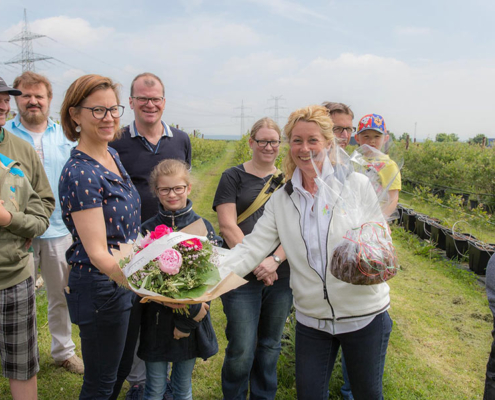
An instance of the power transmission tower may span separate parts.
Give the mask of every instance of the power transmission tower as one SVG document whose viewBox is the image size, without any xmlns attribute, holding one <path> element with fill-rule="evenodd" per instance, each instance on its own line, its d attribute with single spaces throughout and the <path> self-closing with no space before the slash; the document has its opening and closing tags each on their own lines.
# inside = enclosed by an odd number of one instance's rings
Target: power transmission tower
<svg viewBox="0 0 495 400">
<path fill-rule="evenodd" d="M 253 118 L 253 116 L 247 115 L 244 113 L 245 108 L 243 104 L 243 99 L 241 102 L 241 107 L 237 107 L 234 109 L 240 109 L 240 115 L 236 116 L 233 117 L 236 118 L 240 118 L 241 122 L 241 136 L 245 134 L 246 133 L 245 129 L 244 120 L 248 118 Z"/>
<path fill-rule="evenodd" d="M 279 113 L 279 109 L 286 109 L 286 107 L 283 107 L 279 106 L 279 101 L 282 100 L 286 100 L 282 98 L 284 97 L 282 96 L 273 96 L 267 101 L 274 101 L 274 106 L 266 108 L 269 110 L 273 110 L 273 119 L 278 125 L 280 116 Z"/>
<path fill-rule="evenodd" d="M 51 57 L 35 53 L 33 51 L 32 41 L 39 38 L 46 37 L 46 35 L 41 35 L 30 32 L 27 20 L 27 13 L 25 8 L 24 11 L 24 25 L 21 32 L 8 41 L 10 43 L 14 43 L 21 42 L 22 52 L 5 63 L 6 65 L 13 64 L 22 64 L 22 72 L 31 71 L 35 71 L 35 62 L 53 59 L 53 57 Z"/>
</svg>

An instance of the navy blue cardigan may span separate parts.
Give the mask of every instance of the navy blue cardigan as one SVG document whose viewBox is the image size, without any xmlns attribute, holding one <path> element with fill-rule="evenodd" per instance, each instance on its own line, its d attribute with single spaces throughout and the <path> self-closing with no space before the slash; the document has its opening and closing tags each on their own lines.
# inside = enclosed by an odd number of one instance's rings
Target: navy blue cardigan
<svg viewBox="0 0 495 400">
<path fill-rule="evenodd" d="M 144 303 L 141 324 L 140 343 L 137 355 L 145 361 L 152 362 L 164 361 L 177 362 L 199 357 L 205 360 L 218 352 L 218 346 L 209 311 L 200 323 L 193 320 L 201 308 L 201 304 L 189 305 L 189 317 L 175 312 L 170 308 L 154 302 Z M 186 207 L 174 213 L 167 211 L 160 205 L 159 213 L 141 225 L 143 234 L 153 230 L 157 226 L 162 224 L 180 229 L 201 218 L 192 210 L 192 203 L 188 198 Z M 210 222 L 203 218 L 208 231 L 208 237 L 212 240 L 218 240 L 221 247 L 222 241 L 221 237 L 217 236 Z M 189 337 L 175 340 L 173 334 L 175 326 L 184 333 L 190 333 Z"/>
</svg>

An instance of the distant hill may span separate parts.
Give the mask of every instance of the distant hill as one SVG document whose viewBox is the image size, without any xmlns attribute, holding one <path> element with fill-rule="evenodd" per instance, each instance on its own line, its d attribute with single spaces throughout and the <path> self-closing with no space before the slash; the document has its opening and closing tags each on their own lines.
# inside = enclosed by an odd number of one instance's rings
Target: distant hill
<svg viewBox="0 0 495 400">
<path fill-rule="evenodd" d="M 205 139 L 218 140 L 240 140 L 240 135 L 213 135 L 205 134 L 204 137 Z"/>
</svg>

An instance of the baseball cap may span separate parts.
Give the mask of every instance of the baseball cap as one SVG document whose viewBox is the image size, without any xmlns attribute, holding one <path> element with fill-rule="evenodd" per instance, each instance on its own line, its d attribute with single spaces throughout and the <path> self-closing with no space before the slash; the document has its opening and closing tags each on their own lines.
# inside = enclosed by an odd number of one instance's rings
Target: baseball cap
<svg viewBox="0 0 495 400">
<path fill-rule="evenodd" d="M 357 134 L 359 134 L 363 131 L 368 130 L 374 130 L 383 134 L 387 134 L 386 126 L 383 117 L 377 114 L 368 114 L 361 118 L 358 125 L 358 129 Z"/>
<path fill-rule="evenodd" d="M 9 87 L 4 80 L 0 77 L 0 93 L 5 92 L 6 92 L 10 95 L 14 96 L 18 96 L 22 94 L 23 93 L 19 90 Z"/>
</svg>

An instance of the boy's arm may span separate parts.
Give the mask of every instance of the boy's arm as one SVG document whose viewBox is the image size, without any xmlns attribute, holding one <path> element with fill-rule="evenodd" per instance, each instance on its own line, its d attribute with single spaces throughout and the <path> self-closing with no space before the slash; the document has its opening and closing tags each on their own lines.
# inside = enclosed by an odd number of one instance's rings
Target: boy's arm
<svg viewBox="0 0 495 400">
<path fill-rule="evenodd" d="M 0 225 L 7 230 L 18 236 L 30 239 L 41 235 L 45 232 L 49 225 L 49 218 L 46 214 L 46 211 L 38 194 L 32 190 L 28 193 L 29 197 L 25 211 L 18 211 L 10 212 L 5 209 L 2 201 L 0 205 L 0 214 L 2 215 Z M 8 216 L 4 213 L 10 214 L 10 222 Z"/>
<path fill-rule="evenodd" d="M 383 211 L 385 218 L 388 218 L 395 210 L 397 206 L 399 198 L 399 191 L 400 190 L 397 189 L 393 190 L 389 190 L 388 193 L 388 201 L 386 206 Z"/>
</svg>

